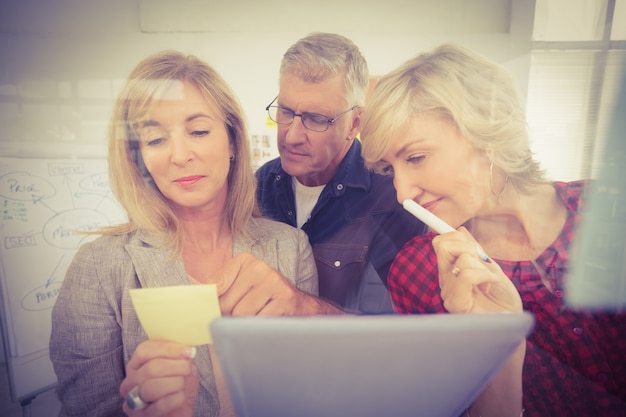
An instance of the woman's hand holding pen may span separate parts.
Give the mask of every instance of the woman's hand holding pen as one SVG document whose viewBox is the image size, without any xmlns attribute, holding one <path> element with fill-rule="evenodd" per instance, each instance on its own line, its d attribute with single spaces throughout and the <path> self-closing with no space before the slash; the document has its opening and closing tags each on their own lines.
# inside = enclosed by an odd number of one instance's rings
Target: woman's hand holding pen
<svg viewBox="0 0 626 417">
<path fill-rule="evenodd" d="M 193 360 L 195 353 L 195 348 L 172 342 L 152 340 L 147 340 L 138 345 L 126 367 L 126 375 L 120 386 L 120 393 L 124 399 L 123 410 L 125 414 L 131 417 L 164 417 L 175 416 L 180 417 L 193 416 L 193 406 L 198 392 L 199 384 L 198 373 Z"/>
<path fill-rule="evenodd" d="M 439 234 L 432 241 L 438 259 L 439 281 L 444 307 L 450 312 L 520 312 L 524 309 L 518 291 L 498 265 L 489 258 L 468 231 L 463 226 L 456 230 L 434 214 L 411 199 L 407 199 L 402 202 L 404 208 Z"/>
<path fill-rule="evenodd" d="M 478 244 L 464 227 L 460 227 L 457 231 L 449 232 L 436 236 L 433 240 L 433 245 L 438 257 L 439 281 L 444 307 L 450 312 L 522 312 L 522 302 L 518 292 L 514 285 L 497 264 L 488 258 L 483 259 L 477 253 Z"/>
</svg>

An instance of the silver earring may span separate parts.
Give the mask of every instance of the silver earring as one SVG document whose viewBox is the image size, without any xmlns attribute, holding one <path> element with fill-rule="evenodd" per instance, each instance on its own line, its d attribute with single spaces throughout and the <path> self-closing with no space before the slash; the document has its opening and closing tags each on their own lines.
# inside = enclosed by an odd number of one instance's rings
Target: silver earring
<svg viewBox="0 0 626 417">
<path fill-rule="evenodd" d="M 494 192 L 493 187 L 493 162 L 491 162 L 490 167 L 490 190 L 492 194 L 496 197 L 496 200 L 497 204 L 501 204 L 501 198 L 504 192 L 509 179 L 508 173 L 507 175 L 506 175 L 503 186 L 499 193 Z"/>
<path fill-rule="evenodd" d="M 233 154 L 231 154 L 230 158 L 229 158 L 231 162 L 235 160 L 235 155 Z"/>
</svg>

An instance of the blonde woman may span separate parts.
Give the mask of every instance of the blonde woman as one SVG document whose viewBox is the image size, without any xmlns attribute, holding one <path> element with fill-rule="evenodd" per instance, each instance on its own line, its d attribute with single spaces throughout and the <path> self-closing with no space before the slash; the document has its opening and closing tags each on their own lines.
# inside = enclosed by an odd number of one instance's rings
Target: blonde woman
<svg viewBox="0 0 626 417">
<path fill-rule="evenodd" d="M 322 313 L 331 308 L 316 298 L 318 288 L 316 268 L 306 234 L 295 228 L 259 217 L 254 200 L 255 182 L 250 162 L 246 128 L 243 113 L 233 93 L 222 78 L 202 60 L 173 51 L 166 51 L 146 58 L 132 72 L 115 105 L 109 132 L 109 165 L 112 190 L 128 215 L 129 223 L 103 230 L 103 236 L 82 246 L 69 268 L 53 312 L 50 354 L 57 374 L 62 416 L 110 416 L 127 414 L 131 416 L 224 416 L 233 414 L 212 350 L 207 346 L 195 348 L 168 342 L 148 340 L 138 321 L 129 298 L 128 289 L 177 285 L 217 284 L 221 310 L 224 315 L 300 315 Z"/>
<path fill-rule="evenodd" d="M 509 74 L 496 64 L 469 50 L 454 45 L 444 45 L 431 52 L 420 54 L 381 79 L 376 87 L 363 120 L 363 156 L 377 171 L 392 175 L 399 203 L 411 198 L 458 230 L 437 236 L 433 233 L 413 238 L 396 256 L 388 277 L 391 296 L 400 313 L 425 313 L 532 312 L 536 320 L 535 328 L 523 345 L 466 414 L 473 416 L 518 416 L 522 407 L 522 385 L 524 416 L 626 416 L 626 315 L 593 314 L 568 310 L 563 301 L 570 249 L 580 217 L 586 181 L 552 182 L 547 179 L 532 155 L 527 133 L 524 107 Z M 475 255 L 477 245 L 492 258 L 485 262 Z"/>
</svg>

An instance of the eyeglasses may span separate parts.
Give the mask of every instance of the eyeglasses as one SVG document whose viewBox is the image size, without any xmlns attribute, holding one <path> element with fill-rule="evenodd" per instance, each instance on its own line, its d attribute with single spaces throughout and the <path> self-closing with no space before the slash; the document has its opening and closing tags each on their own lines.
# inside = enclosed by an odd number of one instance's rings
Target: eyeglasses
<svg viewBox="0 0 626 417">
<path fill-rule="evenodd" d="M 360 106 L 355 106 L 337 115 L 333 118 L 323 115 L 315 113 L 304 112 L 302 113 L 296 113 L 289 109 L 279 106 L 273 106 L 272 104 L 276 101 L 277 97 L 266 107 L 266 109 L 270 118 L 279 125 L 287 126 L 292 124 L 294 119 L 296 116 L 300 117 L 303 125 L 306 129 L 317 132 L 324 132 L 338 119 L 345 114 L 359 107 Z"/>
</svg>

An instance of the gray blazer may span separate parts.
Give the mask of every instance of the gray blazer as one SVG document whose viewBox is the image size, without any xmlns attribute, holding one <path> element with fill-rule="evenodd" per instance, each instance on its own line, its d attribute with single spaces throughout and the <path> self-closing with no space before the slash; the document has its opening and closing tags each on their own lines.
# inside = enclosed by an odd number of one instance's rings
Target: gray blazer
<svg viewBox="0 0 626 417">
<path fill-rule="evenodd" d="M 62 405 L 59 416 L 123 416 L 119 386 L 125 375 L 125 366 L 138 344 L 147 339 L 135 313 L 127 289 L 190 284 L 181 257 L 172 257 L 169 252 L 159 248 L 155 237 L 142 230 L 122 236 L 102 236 L 80 247 L 68 270 L 59 295 L 52 312 L 52 327 L 50 343 L 50 355 L 58 380 L 57 393 Z M 303 291 L 314 295 L 318 294 L 317 273 L 313 256 L 306 234 L 300 230 L 279 222 L 256 218 L 249 223 L 248 232 L 251 238 L 235 240 L 233 253 L 249 252 L 279 271 Z M 200 346 L 194 360 L 199 371 L 200 389 L 194 410 L 195 416 L 216 416 L 220 411 L 213 371 L 207 346 Z"/>
</svg>

